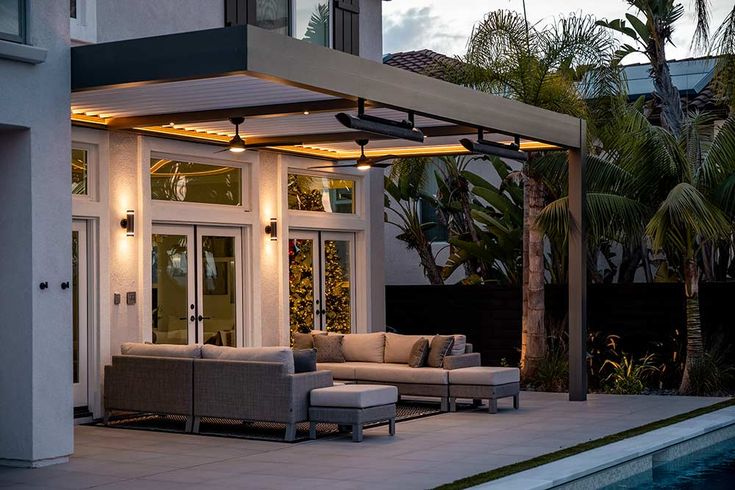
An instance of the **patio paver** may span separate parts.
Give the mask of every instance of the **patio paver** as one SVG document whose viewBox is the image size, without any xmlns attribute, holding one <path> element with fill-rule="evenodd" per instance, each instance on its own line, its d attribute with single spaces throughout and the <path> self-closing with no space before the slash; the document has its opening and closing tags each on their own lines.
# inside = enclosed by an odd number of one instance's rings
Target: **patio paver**
<svg viewBox="0 0 735 490">
<path fill-rule="evenodd" d="M 384 427 L 366 430 L 364 442 L 352 444 L 350 434 L 294 444 L 85 426 L 75 428 L 75 454 L 67 464 L 31 470 L 0 467 L 0 488 L 149 488 L 157 490 L 197 488 L 402 489 L 427 488 L 635 427 L 719 402 L 722 398 L 590 395 L 588 402 L 568 402 L 566 394 L 521 392 L 521 410 L 511 410 L 511 399 L 501 401 L 499 414 L 491 415 L 482 410 L 444 414 L 398 423 L 396 437 L 386 437 Z"/>
</svg>

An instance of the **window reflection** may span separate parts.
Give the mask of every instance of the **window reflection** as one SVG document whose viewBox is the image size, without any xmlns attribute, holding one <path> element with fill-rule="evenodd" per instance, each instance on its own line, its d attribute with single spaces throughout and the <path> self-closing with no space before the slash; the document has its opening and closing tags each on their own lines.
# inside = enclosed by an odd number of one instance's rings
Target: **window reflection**
<svg viewBox="0 0 735 490">
<path fill-rule="evenodd" d="M 241 190 L 242 186 L 242 172 L 241 168 L 205 164 L 167 159 L 152 158 L 150 162 L 150 178 L 152 199 L 157 200 L 231 205 L 236 206 L 242 204 Z"/>
<path fill-rule="evenodd" d="M 355 180 L 293 174 L 288 175 L 288 205 L 290 210 L 299 210 L 351 214 L 355 213 L 354 197 Z"/>
</svg>

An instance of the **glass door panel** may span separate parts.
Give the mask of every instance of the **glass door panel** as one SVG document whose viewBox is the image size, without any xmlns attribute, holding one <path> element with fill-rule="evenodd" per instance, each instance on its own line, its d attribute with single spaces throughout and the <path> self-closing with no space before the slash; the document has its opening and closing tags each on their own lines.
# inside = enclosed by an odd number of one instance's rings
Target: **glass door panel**
<svg viewBox="0 0 735 490">
<path fill-rule="evenodd" d="M 240 330 L 241 318 L 239 305 L 242 288 L 242 279 L 240 259 L 240 230 L 236 229 L 196 227 L 199 252 L 198 273 L 197 271 L 199 300 L 198 317 L 200 332 L 199 337 L 203 343 L 228 346 L 238 346 L 237 334 Z"/>
<path fill-rule="evenodd" d="M 319 303 L 320 299 L 319 288 L 321 284 L 317 279 L 319 267 L 317 251 L 318 247 L 318 234 L 314 232 L 291 232 L 288 247 L 289 261 L 289 312 L 290 328 L 292 332 L 307 332 L 321 327 L 316 314 L 320 309 Z"/>
<path fill-rule="evenodd" d="M 186 344 L 195 342 L 194 327 L 196 322 L 194 316 L 194 259 L 190 249 L 194 244 L 192 227 L 154 226 L 152 241 L 152 343 L 169 344 Z"/>
<path fill-rule="evenodd" d="M 324 293 L 323 304 L 323 317 L 324 329 L 330 332 L 347 334 L 351 332 L 353 320 L 353 269 L 353 240 L 351 234 L 329 233 L 322 233 L 322 239 L 323 289 Z"/>
<path fill-rule="evenodd" d="M 73 395 L 75 407 L 83 407 L 88 405 L 87 367 L 88 355 L 88 344 L 87 340 L 88 328 L 87 318 L 88 306 L 87 282 L 88 278 L 87 259 L 87 230 L 86 223 L 82 221 L 73 221 L 72 232 L 72 296 L 73 306 L 72 310 L 73 350 Z"/>
</svg>

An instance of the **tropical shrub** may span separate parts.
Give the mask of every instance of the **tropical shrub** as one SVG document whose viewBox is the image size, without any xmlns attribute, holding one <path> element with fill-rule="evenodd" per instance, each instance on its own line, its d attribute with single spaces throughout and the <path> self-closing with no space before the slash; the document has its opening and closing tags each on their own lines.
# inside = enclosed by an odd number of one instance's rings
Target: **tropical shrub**
<svg viewBox="0 0 735 490">
<path fill-rule="evenodd" d="M 643 357 L 636 361 L 630 356 L 623 354 L 618 362 L 608 359 L 604 362 L 603 367 L 604 368 L 609 366 L 611 370 L 604 382 L 607 392 L 617 394 L 641 394 L 647 385 L 645 383 L 652 373 L 659 372 L 659 368 L 654 364 L 654 356 L 650 354 Z"/>
<path fill-rule="evenodd" d="M 702 357 L 696 360 L 690 367 L 690 373 L 689 371 L 691 389 L 687 394 L 699 396 L 709 396 L 722 394 L 732 387 L 733 380 L 735 380 L 735 368 L 722 349 L 718 349 L 705 352 Z"/>
<path fill-rule="evenodd" d="M 533 373 L 527 380 L 527 384 L 535 389 L 540 391 L 557 392 L 565 392 L 568 388 L 569 370 L 568 351 L 564 336 L 549 336 L 547 343 L 549 347 L 544 357 L 540 359 Z"/>
</svg>

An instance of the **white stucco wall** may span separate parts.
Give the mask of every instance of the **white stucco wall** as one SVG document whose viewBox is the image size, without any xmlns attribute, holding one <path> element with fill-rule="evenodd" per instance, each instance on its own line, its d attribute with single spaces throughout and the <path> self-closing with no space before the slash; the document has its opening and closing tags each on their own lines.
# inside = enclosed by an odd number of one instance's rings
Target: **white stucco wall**
<svg viewBox="0 0 735 490">
<path fill-rule="evenodd" d="M 4 323 L 0 330 L 0 464 L 35 466 L 62 460 L 73 451 L 72 416 L 71 291 L 62 289 L 60 283 L 71 280 L 71 236 L 70 227 L 71 205 L 69 159 L 70 149 L 69 100 L 70 80 L 68 2 L 36 0 L 29 4 L 28 43 L 48 51 L 46 61 L 38 65 L 0 59 L 0 167 L 4 176 L 0 181 L 3 209 L 0 215 L 0 281 L 3 285 L 0 306 Z M 48 289 L 39 289 L 40 282 L 48 282 Z"/>
<path fill-rule="evenodd" d="M 362 0 L 360 4 L 360 18 L 359 22 L 360 28 L 360 56 L 369 59 L 380 62 L 382 59 L 383 54 L 382 17 L 382 4 L 383 0 Z"/>
</svg>

